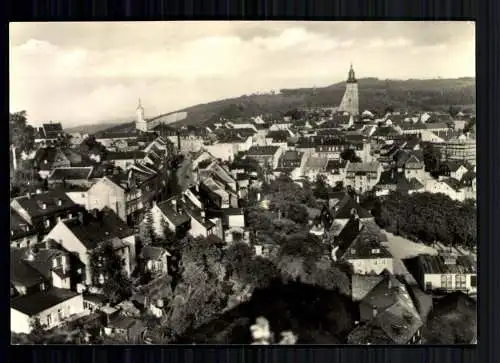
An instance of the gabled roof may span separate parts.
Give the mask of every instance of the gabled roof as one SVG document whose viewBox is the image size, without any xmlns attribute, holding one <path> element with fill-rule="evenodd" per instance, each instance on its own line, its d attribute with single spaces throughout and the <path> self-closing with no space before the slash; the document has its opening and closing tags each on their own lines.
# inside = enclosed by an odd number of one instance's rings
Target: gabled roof
<svg viewBox="0 0 500 363">
<path fill-rule="evenodd" d="M 463 255 L 455 257 L 455 263 L 446 263 L 445 257 L 441 255 L 434 256 L 428 255 L 420 255 L 403 261 L 409 272 L 413 274 L 420 270 L 427 274 L 465 274 L 469 273 L 472 274 L 477 273 L 477 265 L 472 257 Z"/>
<path fill-rule="evenodd" d="M 453 178 L 447 178 L 441 181 L 456 191 L 459 191 L 463 186 L 459 181 Z"/>
<path fill-rule="evenodd" d="M 140 255 L 141 258 L 148 260 L 157 260 L 164 255 L 170 256 L 169 252 L 165 249 L 160 247 L 150 246 L 147 245 L 142 248 Z"/>
<path fill-rule="evenodd" d="M 33 194 L 28 197 L 24 196 L 18 197 L 14 199 L 32 218 L 52 214 L 60 211 L 64 211 L 70 208 L 79 207 L 63 192 L 54 190 L 37 194 Z M 12 201 L 11 206 L 14 205 Z"/>
<path fill-rule="evenodd" d="M 279 148 L 278 146 L 253 146 L 248 150 L 247 155 L 250 156 L 262 156 L 267 155 L 272 156 L 270 155 L 275 155 Z"/>
<path fill-rule="evenodd" d="M 26 249 L 20 249 L 10 248 L 10 281 L 16 285 L 26 286 L 28 288 L 36 285 L 43 281 L 44 277 L 39 271 L 24 261 L 27 255 Z"/>
<path fill-rule="evenodd" d="M 362 219 L 369 218 L 374 218 L 369 211 L 362 207 L 350 196 L 347 193 L 341 192 L 339 196 L 338 195 L 339 201 L 335 206 L 335 210 L 332 216 L 336 219 L 350 219 L 353 211 L 356 211 L 358 217 Z M 333 199 L 335 196 L 332 196 Z"/>
<path fill-rule="evenodd" d="M 361 163 L 348 162 L 346 166 L 346 172 L 377 172 L 380 166 L 380 163 L 375 161 L 376 162 L 359 162 Z"/>
<path fill-rule="evenodd" d="M 92 173 L 94 167 L 66 167 L 62 168 L 55 168 L 48 178 L 51 181 L 74 180 L 88 180 Z"/>
<path fill-rule="evenodd" d="M 393 258 L 390 253 L 385 247 L 381 245 L 380 234 L 375 231 L 371 228 L 368 228 L 362 224 L 361 229 L 358 234 L 342 256 L 342 259 L 346 260 L 359 259 Z"/>
<path fill-rule="evenodd" d="M 190 216 L 186 213 L 180 208 L 176 211 L 174 204 L 174 200 L 176 204 L 179 208 L 177 197 L 174 197 L 157 204 L 158 208 L 160 209 L 164 216 L 166 218 L 176 227 L 181 225 L 190 221 Z"/>
<path fill-rule="evenodd" d="M 129 160 L 142 159 L 145 157 L 146 153 L 144 151 L 136 150 L 138 151 L 133 151 L 113 152 L 109 151 L 106 153 L 105 160 L 111 161 L 116 160 Z"/>
<path fill-rule="evenodd" d="M 97 247 L 102 243 L 113 238 L 122 239 L 134 235 L 134 230 L 129 227 L 126 223 L 119 218 L 114 211 L 106 207 L 98 213 L 97 218 L 90 215 L 85 215 L 83 222 L 77 219 L 68 220 L 63 222 L 86 248 L 91 250 Z"/>
<path fill-rule="evenodd" d="M 308 169 L 316 169 L 325 170 L 326 167 L 328 162 L 328 158 L 326 157 L 315 157 L 311 156 L 306 162 L 305 164 L 305 168 Z"/>
<path fill-rule="evenodd" d="M 10 300 L 11 309 L 12 308 L 29 316 L 35 315 L 61 303 L 77 296 L 77 293 L 69 290 L 52 287 L 45 291 L 41 291 L 26 295 L 21 295 Z"/>
<path fill-rule="evenodd" d="M 370 291 L 382 281 L 384 277 L 381 275 L 371 274 L 373 275 L 362 275 L 354 274 L 352 277 L 352 297 L 353 301 L 359 301 L 363 299 Z"/>
</svg>

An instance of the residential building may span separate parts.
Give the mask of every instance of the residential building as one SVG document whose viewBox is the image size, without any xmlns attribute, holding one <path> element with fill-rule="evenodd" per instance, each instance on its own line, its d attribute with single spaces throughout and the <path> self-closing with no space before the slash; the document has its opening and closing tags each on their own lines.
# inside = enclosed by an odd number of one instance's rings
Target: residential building
<svg viewBox="0 0 500 363">
<path fill-rule="evenodd" d="M 442 143 L 442 157 L 444 160 L 448 160 L 465 161 L 469 163 L 474 166 L 476 165 L 476 142 L 475 138 L 463 134 L 456 138 L 451 139 Z"/>
<path fill-rule="evenodd" d="M 89 209 L 96 209 L 101 210 L 106 207 L 112 209 L 123 221 L 128 222 L 132 220 L 134 215 L 143 210 L 142 190 L 138 187 L 136 182 L 130 177 L 132 172 L 126 174 L 112 175 L 101 178 L 88 191 L 88 205 Z"/>
<path fill-rule="evenodd" d="M 247 157 L 255 160 L 262 166 L 266 166 L 272 168 L 270 169 L 274 169 L 277 167 L 279 159 L 283 151 L 280 147 L 276 146 L 252 146 L 247 153 Z"/>
<path fill-rule="evenodd" d="M 58 221 L 71 218 L 76 215 L 84 209 L 74 202 L 62 191 L 55 191 L 42 192 L 35 194 L 31 194 L 15 198 L 11 202 L 11 209 L 15 211 L 21 218 L 35 230 L 39 238 L 47 234 Z"/>
<path fill-rule="evenodd" d="M 49 187 L 52 188 L 59 186 L 69 187 L 72 186 L 81 187 L 85 187 L 89 188 L 92 183 L 91 177 L 93 172 L 93 167 L 60 167 L 53 169 L 51 173 L 48 175 L 47 179 Z"/>
<path fill-rule="evenodd" d="M 124 261 L 124 270 L 129 276 L 136 266 L 136 247 L 135 234 L 134 230 L 130 228 L 119 218 L 115 212 L 108 208 L 105 208 L 101 211 L 95 211 L 91 214 L 85 214 L 81 213 L 78 217 L 70 220 L 60 221 L 50 232 L 45 238 L 45 241 L 52 240 L 59 244 L 66 250 L 77 255 L 79 262 L 83 264 L 85 270 L 82 274 L 81 282 L 89 286 L 94 284 L 100 280 L 101 276 L 94 276 L 91 268 L 90 255 L 93 251 L 105 245 L 105 243 L 111 243 L 115 251 Z M 102 276 L 104 280 L 106 276 Z"/>
<path fill-rule="evenodd" d="M 144 159 L 146 155 L 145 151 L 141 151 L 137 151 L 121 152 L 114 152 L 108 151 L 105 156 L 104 160 L 111 163 L 116 166 L 122 168 L 123 170 L 127 170 L 134 164 L 138 161 Z"/>
<path fill-rule="evenodd" d="M 80 316 L 86 313 L 83 307 L 83 295 L 72 291 L 53 287 L 51 288 L 42 287 L 40 291 L 25 295 L 20 295 L 10 299 L 10 310 L 11 332 L 28 334 L 32 331 L 33 321 L 38 320 L 47 330 L 56 327 L 75 316 Z"/>
<path fill-rule="evenodd" d="M 35 134 L 35 140 L 34 138 L 35 143 L 44 146 L 52 144 L 56 142 L 64 133 L 61 123 L 54 123 L 45 123 L 39 128 Z"/>
<path fill-rule="evenodd" d="M 141 267 L 141 272 L 146 273 L 153 275 L 162 275 L 168 273 L 168 258 L 172 255 L 165 249 L 160 247 L 148 246 L 144 246 L 141 250 L 139 257 L 139 264 Z"/>
<path fill-rule="evenodd" d="M 360 317 L 359 326 L 350 333 L 347 339 L 349 344 L 417 344 L 421 343 L 423 321 L 405 285 L 398 281 L 395 277 L 388 273 L 386 273 L 381 281 L 366 294 L 360 301 Z"/>
<path fill-rule="evenodd" d="M 393 258 L 389 251 L 381 244 L 387 240 L 385 234 L 374 223 L 366 222 L 361 223 L 357 217 L 353 217 L 345 226 L 337 239 L 335 244 L 336 248 L 332 251 L 332 258 L 335 260 L 339 259 L 347 262 L 352 265 L 354 273 L 362 275 L 367 274 L 380 274 L 384 269 L 393 274 Z"/>
<path fill-rule="evenodd" d="M 436 256 L 426 255 L 422 255 L 409 259 L 403 261 L 406 267 L 424 291 L 431 292 L 435 290 L 439 290 L 447 292 L 460 291 L 469 294 L 477 294 L 477 266 L 472 256 L 464 255 L 442 254 Z"/>
<path fill-rule="evenodd" d="M 38 172 L 41 178 L 45 179 L 50 174 L 53 169 L 61 167 L 70 167 L 71 165 L 70 161 L 61 149 L 54 147 L 48 147 L 44 148 L 40 148 L 36 153 L 33 162 L 34 167 Z"/>
<path fill-rule="evenodd" d="M 13 247 L 22 248 L 31 246 L 35 245 L 38 241 L 38 237 L 36 229 L 19 215 L 13 208 L 10 208 L 10 246 Z"/>
<path fill-rule="evenodd" d="M 344 185 L 352 187 L 356 192 L 363 193 L 372 189 L 378 182 L 383 169 L 381 164 L 378 162 L 360 163 L 356 163 L 348 162 L 346 166 L 345 176 L 345 180 Z"/>
</svg>

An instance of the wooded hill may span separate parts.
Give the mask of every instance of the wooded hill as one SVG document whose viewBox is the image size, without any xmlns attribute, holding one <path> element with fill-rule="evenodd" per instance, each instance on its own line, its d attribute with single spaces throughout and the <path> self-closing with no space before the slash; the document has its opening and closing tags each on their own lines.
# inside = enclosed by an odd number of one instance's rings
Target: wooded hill
<svg viewBox="0 0 500 363">
<path fill-rule="evenodd" d="M 359 87 L 360 111 L 367 109 L 378 114 L 383 114 L 387 108 L 430 111 L 437 110 L 447 111 L 452 106 L 468 112 L 475 108 L 475 78 L 470 78 L 421 80 L 417 79 L 403 80 L 382 80 L 375 78 L 365 78 L 358 80 Z M 320 106 L 329 107 L 335 107 L 339 105 L 345 89 L 345 81 L 322 88 L 282 89 L 278 94 L 259 94 L 245 95 L 235 98 L 222 100 L 194 106 L 181 110 L 188 113 L 187 118 L 175 125 L 197 125 L 214 121 L 222 117 L 229 118 L 254 116 L 260 114 L 275 117 L 295 108 Z"/>
</svg>

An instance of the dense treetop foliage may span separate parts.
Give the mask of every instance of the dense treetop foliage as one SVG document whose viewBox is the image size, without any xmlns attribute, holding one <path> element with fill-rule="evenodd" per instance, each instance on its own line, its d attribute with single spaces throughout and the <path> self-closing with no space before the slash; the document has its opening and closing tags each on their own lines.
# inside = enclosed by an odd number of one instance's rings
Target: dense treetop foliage
<svg viewBox="0 0 500 363">
<path fill-rule="evenodd" d="M 477 242 L 477 214 L 475 202 L 469 199 L 464 202 L 454 201 L 444 194 L 422 193 L 416 193 L 411 195 L 398 193 L 392 193 L 382 200 L 371 197 L 370 201 L 365 200 L 365 203 L 371 203 L 372 210 L 380 227 L 392 233 L 402 235 L 411 239 L 430 244 L 436 241 L 441 242 L 446 245 L 476 246 Z"/>
</svg>

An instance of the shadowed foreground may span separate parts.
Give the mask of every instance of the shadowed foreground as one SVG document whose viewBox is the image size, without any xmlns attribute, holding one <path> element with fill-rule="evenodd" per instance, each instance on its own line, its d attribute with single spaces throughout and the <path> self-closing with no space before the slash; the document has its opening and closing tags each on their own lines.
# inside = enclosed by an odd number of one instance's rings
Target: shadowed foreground
<svg viewBox="0 0 500 363">
<path fill-rule="evenodd" d="M 353 328 L 357 313 L 357 305 L 344 296 L 336 292 L 300 283 L 295 283 L 284 284 L 280 282 L 274 282 L 270 287 L 255 291 L 251 299 L 230 310 L 220 317 L 188 333 L 176 343 L 187 344 L 248 344 L 252 342 L 250 326 L 255 323 L 257 317 L 261 316 L 268 319 L 272 331 L 276 337 L 283 331 L 290 330 L 298 336 L 297 344 L 313 343 L 318 344 L 344 344 L 347 335 Z"/>
</svg>

